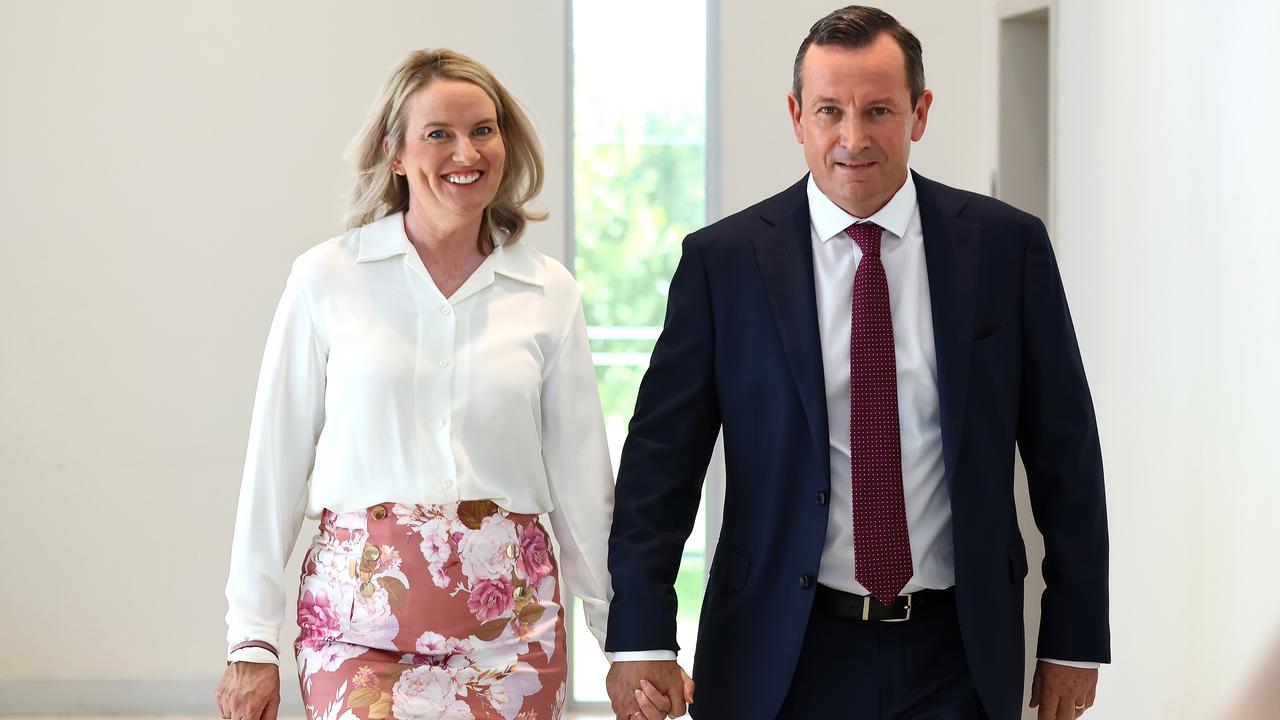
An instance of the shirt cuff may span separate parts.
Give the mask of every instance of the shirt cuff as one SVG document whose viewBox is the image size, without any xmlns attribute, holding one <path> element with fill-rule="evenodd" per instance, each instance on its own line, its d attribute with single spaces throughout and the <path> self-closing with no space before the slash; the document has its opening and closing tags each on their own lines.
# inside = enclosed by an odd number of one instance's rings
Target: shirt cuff
<svg viewBox="0 0 1280 720">
<path fill-rule="evenodd" d="M 625 651 L 605 653 L 607 659 L 611 662 L 646 661 L 676 661 L 677 655 L 674 651 L 666 650 L 647 650 L 645 651 Z"/>
<path fill-rule="evenodd" d="M 227 657 L 227 662 L 247 662 L 279 665 L 278 658 L 272 653 L 264 648 L 254 647 L 246 647 L 231 653 Z"/>
<path fill-rule="evenodd" d="M 1039 658 L 1040 661 L 1050 663 L 1071 667 L 1085 669 L 1098 669 L 1101 663 L 1097 662 L 1083 661 L 1069 661 L 1046 658 Z"/>
</svg>

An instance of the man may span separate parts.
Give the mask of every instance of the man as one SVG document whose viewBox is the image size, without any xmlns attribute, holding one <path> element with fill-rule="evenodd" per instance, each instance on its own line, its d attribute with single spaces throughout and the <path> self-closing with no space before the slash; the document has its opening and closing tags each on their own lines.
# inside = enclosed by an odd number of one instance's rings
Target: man
<svg viewBox="0 0 1280 720">
<path fill-rule="evenodd" d="M 907 170 L 910 145 L 924 134 L 932 93 L 925 88 L 919 41 L 892 17 L 874 8 L 850 6 L 816 22 L 797 54 L 789 111 L 811 173 L 790 189 L 689 236 L 670 288 L 666 322 L 642 385 L 620 468 L 610 546 L 613 596 L 607 644 L 615 656 L 607 684 L 618 717 L 678 715 L 684 711 L 675 640 L 674 580 L 716 434 L 722 429 L 727 473 L 723 524 L 705 595 L 694 669 L 696 718 L 1018 718 L 1022 696 L 1024 548 L 1013 505 L 1015 442 L 1026 466 L 1035 519 L 1045 539 L 1045 590 L 1031 703 L 1044 719 L 1078 718 L 1093 702 L 1098 663 L 1109 661 L 1106 516 L 1100 451 L 1090 395 L 1050 242 L 1041 221 L 995 200 L 943 186 Z"/>
</svg>

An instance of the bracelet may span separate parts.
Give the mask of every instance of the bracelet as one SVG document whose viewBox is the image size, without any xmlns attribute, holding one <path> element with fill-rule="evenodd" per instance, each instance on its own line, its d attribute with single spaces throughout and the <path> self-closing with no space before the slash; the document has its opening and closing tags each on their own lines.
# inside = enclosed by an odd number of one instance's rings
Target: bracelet
<svg viewBox="0 0 1280 720">
<path fill-rule="evenodd" d="M 250 640 L 239 643 L 232 647 L 228 654 L 231 654 L 242 649 L 253 647 L 265 649 L 272 653 L 279 661 L 279 654 L 274 646 L 264 641 L 258 640 Z"/>
</svg>

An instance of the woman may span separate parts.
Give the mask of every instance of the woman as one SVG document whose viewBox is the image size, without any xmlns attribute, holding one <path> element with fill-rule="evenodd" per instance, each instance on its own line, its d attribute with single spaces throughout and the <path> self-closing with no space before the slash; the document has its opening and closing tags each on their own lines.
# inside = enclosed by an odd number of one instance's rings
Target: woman
<svg viewBox="0 0 1280 720">
<path fill-rule="evenodd" d="M 583 604 L 592 634 L 603 643 L 609 590 L 605 553 L 613 499 L 610 467 L 579 292 L 567 270 L 520 241 L 528 221 L 546 218 L 524 206 L 541 188 L 543 169 L 536 138 L 519 105 L 484 67 L 459 53 L 441 50 L 413 52 L 395 69 L 354 144 L 359 176 L 347 221 L 350 232 L 309 250 L 295 261 L 270 331 L 255 402 L 227 585 L 229 662 L 216 696 L 223 716 L 241 720 L 273 719 L 279 702 L 277 641 L 284 610 L 283 570 L 304 516 L 320 518 L 320 530 L 305 558 L 297 613 L 301 633 L 294 646 L 308 718 L 557 718 L 565 705 L 567 667 L 558 567 Z M 562 555 L 558 563 L 539 516 L 547 513 Z M 656 718 L 665 699 L 657 696 L 642 706 Z"/>
</svg>

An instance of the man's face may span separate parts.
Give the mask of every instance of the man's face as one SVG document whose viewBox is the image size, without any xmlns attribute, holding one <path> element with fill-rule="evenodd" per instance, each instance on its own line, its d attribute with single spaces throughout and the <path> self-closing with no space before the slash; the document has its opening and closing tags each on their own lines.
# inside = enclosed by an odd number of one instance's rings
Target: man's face
<svg viewBox="0 0 1280 720">
<path fill-rule="evenodd" d="M 885 205 L 905 182 L 911 143 L 922 138 L 933 93 L 926 90 L 912 108 L 903 51 L 889 34 L 882 34 L 865 48 L 849 49 L 833 45 L 812 45 L 807 49 L 802 66 L 802 99 L 788 93 L 788 103 L 796 137 L 803 146 L 806 160 L 818 188 L 845 211 L 857 217 L 869 217 Z"/>
</svg>

